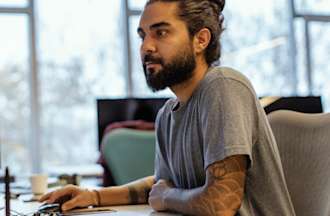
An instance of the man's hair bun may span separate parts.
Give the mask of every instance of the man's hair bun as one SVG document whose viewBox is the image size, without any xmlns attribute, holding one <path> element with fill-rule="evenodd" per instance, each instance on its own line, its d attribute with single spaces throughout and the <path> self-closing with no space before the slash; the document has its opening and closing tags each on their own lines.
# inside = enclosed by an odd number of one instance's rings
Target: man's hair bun
<svg viewBox="0 0 330 216">
<path fill-rule="evenodd" d="M 225 4 L 225 0 L 211 0 L 209 1 L 215 3 L 218 7 L 219 8 L 219 12 L 222 12 L 224 8 Z"/>
</svg>

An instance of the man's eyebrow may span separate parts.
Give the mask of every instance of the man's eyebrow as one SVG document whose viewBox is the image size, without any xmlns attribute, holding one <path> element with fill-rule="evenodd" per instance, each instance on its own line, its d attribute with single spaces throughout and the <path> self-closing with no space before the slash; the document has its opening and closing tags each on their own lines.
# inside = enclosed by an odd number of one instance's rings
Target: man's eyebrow
<svg viewBox="0 0 330 216">
<path fill-rule="evenodd" d="M 153 29 L 155 29 L 161 27 L 167 27 L 171 26 L 169 23 L 165 22 L 161 22 L 153 24 L 148 28 L 152 30 Z M 138 27 L 137 29 L 137 33 L 140 34 L 145 34 L 145 32 L 142 27 Z"/>
<path fill-rule="evenodd" d="M 167 27 L 171 25 L 170 24 L 166 22 L 161 22 L 153 24 L 148 28 L 153 29 L 161 27 L 165 27 L 163 26 Z"/>
<path fill-rule="evenodd" d="M 153 29 L 161 27 L 165 27 L 164 26 L 166 27 L 171 26 L 169 23 L 165 22 L 161 22 L 153 24 L 149 27 L 149 29 Z M 139 34 L 143 33 L 141 34 L 145 33 L 142 27 L 138 27 L 137 29 L 137 33 Z"/>
</svg>

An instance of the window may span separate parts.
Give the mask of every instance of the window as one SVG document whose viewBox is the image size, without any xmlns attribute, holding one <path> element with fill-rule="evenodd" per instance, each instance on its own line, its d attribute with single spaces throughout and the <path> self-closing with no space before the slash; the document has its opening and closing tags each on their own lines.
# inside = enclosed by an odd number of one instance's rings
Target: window
<svg viewBox="0 0 330 216">
<path fill-rule="evenodd" d="M 27 0 L 0 0 L 0 7 L 26 7 L 28 4 Z"/>
<path fill-rule="evenodd" d="M 330 51 L 330 42 L 329 38 L 330 32 L 330 22 L 326 23 L 311 23 L 310 30 L 311 34 L 310 38 L 311 38 L 311 51 L 312 70 L 311 72 L 313 84 L 312 94 L 313 93 L 317 95 L 322 95 L 322 99 L 324 106 L 325 110 L 330 111 L 330 87 L 329 83 L 330 75 L 330 68 L 329 64 L 330 54 L 329 49 Z"/>
<path fill-rule="evenodd" d="M 127 96 L 125 79 L 126 75 L 123 68 L 123 43 L 121 39 L 122 25 L 120 1 L 96 0 L 60 0 L 56 1 L 50 0 L 43 0 L 38 2 L 39 57 L 41 98 L 42 116 L 41 114 L 42 133 L 41 137 L 42 151 L 45 159 L 43 165 L 46 170 L 53 170 L 54 166 L 90 164 L 96 162 L 98 156 L 96 106 L 96 98 L 107 97 L 123 97 Z"/>
<path fill-rule="evenodd" d="M 296 10 L 300 13 L 318 14 L 329 15 L 330 11 L 330 4 L 328 0 L 295 0 L 295 2 Z"/>
<path fill-rule="evenodd" d="M 144 6 L 147 1 L 148 0 L 128 0 L 128 5 L 131 10 L 142 10 Z"/>
<path fill-rule="evenodd" d="M 29 138 L 29 122 L 30 118 L 29 89 L 28 45 L 27 20 L 27 16 L 23 15 L 0 15 L 0 24 L 1 28 L 0 41 L 0 100 L 0 140 L 1 150 L 0 148 L 2 166 L 10 166 L 12 173 L 25 173 L 30 172 L 31 164 L 26 161 L 30 161 L 28 148 Z"/>
<path fill-rule="evenodd" d="M 221 65 L 229 66 L 239 70 L 249 78 L 259 96 L 276 95 L 288 95 L 295 94 L 295 80 L 293 72 L 290 70 L 288 46 L 288 25 L 287 4 L 286 0 L 275 1 L 269 0 L 257 0 L 244 4 L 238 0 L 228 1 L 224 12 L 225 22 L 225 30 L 221 41 L 222 45 L 222 54 Z"/>
<path fill-rule="evenodd" d="M 34 148 L 40 149 L 44 160 L 33 157 L 32 167 L 36 172 L 41 163 L 46 170 L 51 170 L 54 166 L 95 163 L 98 152 L 97 147 L 96 98 L 103 97 L 127 97 L 126 82 L 127 75 L 123 69 L 124 56 L 123 45 L 120 35 L 122 31 L 121 18 L 122 14 L 121 1 L 93 0 L 50 1 L 52 0 L 35 1 L 37 17 L 37 37 L 31 38 L 38 45 L 38 71 L 34 71 L 38 76 L 38 87 L 40 94 L 36 94 L 30 85 L 29 81 L 33 76 L 29 66 L 32 61 L 28 56 L 29 50 L 33 45 L 27 41 L 30 26 L 27 18 L 35 15 L 27 1 L 0 1 L 0 24 L 2 31 L 0 38 L 0 71 L 1 75 L 0 96 L 0 109 L 4 114 L 0 116 L 0 140 L 3 165 L 10 164 L 12 172 L 22 174 L 31 172 L 32 154 Z M 29 104 L 31 91 L 33 100 L 39 102 L 41 113 L 36 113 L 36 118 L 41 117 L 41 131 L 34 138 L 33 131 L 39 131 L 38 125 L 31 126 L 31 122 L 35 120 L 30 116 L 31 110 L 38 112 L 40 109 L 33 109 L 33 105 Z"/>
<path fill-rule="evenodd" d="M 330 43 L 328 35 L 330 34 L 330 2 L 326 0 L 306 1 L 308 0 L 296 0 L 295 3 L 296 8 L 295 12 L 299 15 L 313 15 L 306 19 L 300 16 L 296 16 L 293 21 L 297 43 L 297 70 L 299 78 L 299 93 L 304 95 L 308 94 L 321 95 L 324 109 L 324 111 L 329 112 L 330 110 L 330 90 L 328 86 L 330 71 L 329 63 L 330 53 L 329 54 Z"/>
</svg>

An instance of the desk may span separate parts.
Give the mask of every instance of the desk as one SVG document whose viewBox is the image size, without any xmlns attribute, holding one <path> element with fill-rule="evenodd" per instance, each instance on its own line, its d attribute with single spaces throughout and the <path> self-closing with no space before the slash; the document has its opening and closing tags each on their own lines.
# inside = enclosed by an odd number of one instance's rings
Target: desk
<svg viewBox="0 0 330 216">
<path fill-rule="evenodd" d="M 178 215 L 180 214 L 175 214 L 159 212 L 154 212 L 150 206 L 148 205 L 127 205 L 123 206 L 114 206 L 110 208 L 116 210 L 115 212 L 106 212 L 95 214 L 96 213 L 90 215 L 96 215 L 94 216 L 101 215 L 105 215 L 124 216 L 141 216 L 145 215 L 166 216 L 173 216 Z M 40 203 L 36 202 L 24 202 L 20 200 L 15 199 L 13 200 L 12 198 L 11 203 L 11 210 L 13 210 L 19 213 L 26 215 L 32 215 L 40 205 Z M 4 201 L 3 197 L 0 196 L 1 201 L 0 202 L 0 207 L 4 207 Z M 0 210 L 0 215 L 4 215 L 5 211 L 4 210 Z M 86 216 L 86 214 L 83 215 Z"/>
</svg>

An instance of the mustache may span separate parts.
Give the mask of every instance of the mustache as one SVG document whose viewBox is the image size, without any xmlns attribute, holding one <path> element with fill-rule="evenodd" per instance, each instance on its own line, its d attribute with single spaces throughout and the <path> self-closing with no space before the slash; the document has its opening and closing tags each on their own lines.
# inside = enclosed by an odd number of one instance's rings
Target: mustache
<svg viewBox="0 0 330 216">
<path fill-rule="evenodd" d="M 163 63 L 162 59 L 151 55 L 152 54 L 149 54 L 145 55 L 145 56 L 143 60 L 143 64 L 147 63 L 145 62 L 150 62 L 158 64 L 163 64 Z"/>
</svg>

